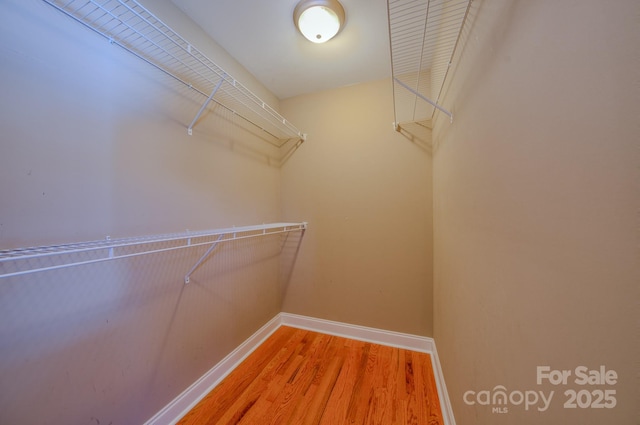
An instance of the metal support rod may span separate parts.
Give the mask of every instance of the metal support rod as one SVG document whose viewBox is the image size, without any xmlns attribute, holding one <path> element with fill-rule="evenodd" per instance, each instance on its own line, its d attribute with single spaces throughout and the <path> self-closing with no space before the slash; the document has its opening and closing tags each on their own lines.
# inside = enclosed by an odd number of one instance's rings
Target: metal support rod
<svg viewBox="0 0 640 425">
<path fill-rule="evenodd" d="M 451 112 L 448 111 L 439 105 L 435 102 L 426 97 L 399 80 L 398 78 L 394 78 L 395 81 L 400 85 L 409 91 L 423 100 L 427 102 L 450 117 L 451 121 L 453 120 L 453 116 Z"/>
<path fill-rule="evenodd" d="M 191 123 L 188 128 L 188 134 L 192 136 L 192 129 L 196 122 L 200 117 L 206 107 L 212 99 L 221 86 L 227 76 L 224 73 L 222 77 L 215 87 L 212 92 L 202 106 Z"/>
<path fill-rule="evenodd" d="M 190 276 L 211 253 L 222 239 L 224 235 L 220 235 L 217 239 L 201 257 L 185 276 L 184 282 L 187 284 L 190 282 Z"/>
</svg>

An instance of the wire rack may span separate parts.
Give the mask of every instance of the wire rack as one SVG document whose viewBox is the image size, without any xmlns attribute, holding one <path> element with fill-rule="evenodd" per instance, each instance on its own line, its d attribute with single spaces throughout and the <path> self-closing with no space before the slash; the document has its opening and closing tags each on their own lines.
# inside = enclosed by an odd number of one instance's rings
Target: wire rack
<svg viewBox="0 0 640 425">
<path fill-rule="evenodd" d="M 112 43 L 125 49 L 201 94 L 206 100 L 188 128 L 189 134 L 201 114 L 209 102 L 214 102 L 257 127 L 279 141 L 276 145 L 280 146 L 292 139 L 305 140 L 305 135 L 277 112 L 160 20 L 134 0 L 42 0 L 105 37 Z"/>
<path fill-rule="evenodd" d="M 395 125 L 398 130 L 401 125 L 409 123 L 421 123 L 429 127 L 436 111 L 444 112 L 452 120 L 454 116 L 440 105 L 443 88 L 472 0 L 387 0 L 388 11 L 394 98 Z"/>
<path fill-rule="evenodd" d="M 113 239 L 108 237 L 104 240 L 58 245 L 23 248 L 8 250 L 0 250 L 0 278 L 15 276 L 113 260 L 203 246 L 210 246 L 207 250 L 191 269 L 185 274 L 185 283 L 189 283 L 189 277 L 207 257 L 219 243 L 230 241 L 306 230 L 307 226 L 306 222 L 298 223 L 276 223 L 212 230 L 127 238 Z"/>
</svg>

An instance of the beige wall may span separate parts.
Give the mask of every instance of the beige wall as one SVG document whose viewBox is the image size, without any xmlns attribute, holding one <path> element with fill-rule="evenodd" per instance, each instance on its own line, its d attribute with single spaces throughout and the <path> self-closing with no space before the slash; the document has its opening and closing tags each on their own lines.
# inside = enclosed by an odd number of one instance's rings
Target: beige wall
<svg viewBox="0 0 640 425">
<path fill-rule="evenodd" d="M 227 72 L 252 92 L 276 110 L 279 108 L 279 99 L 272 93 L 221 46 L 207 35 L 202 28 L 186 15 L 170 0 L 139 0 L 139 2 L 157 17 L 168 25 L 176 32 L 212 60 L 221 68 Z"/>
<path fill-rule="evenodd" d="M 392 129 L 393 114 L 390 81 L 379 81 L 288 99 L 281 102 L 283 114 L 308 133 L 308 139 L 282 167 L 282 195 L 285 220 L 300 216 L 309 223 L 284 300 L 284 311 L 344 322 L 422 335 L 432 335 L 432 283 L 431 163 L 428 134 L 401 135 Z"/>
<path fill-rule="evenodd" d="M 201 105 L 201 98 L 40 2 L 9 0 L 0 5 L 0 53 L 0 248 L 212 228 L 282 220 L 307 220 L 310 226 L 302 242 L 276 239 L 221 246 L 186 287 L 180 282 L 200 253 L 148 257 L 0 281 L 0 423 L 53 422 L 140 423 L 149 418 L 277 312 L 284 311 L 420 335 L 435 336 L 458 424 L 633 423 L 637 388 L 637 292 L 638 288 L 637 219 L 639 204 L 637 133 L 638 98 L 632 72 L 639 67 L 630 47 L 638 44 L 632 1 L 622 1 L 614 8 L 601 3 L 474 1 L 461 59 L 443 100 L 456 117 L 437 121 L 433 155 L 429 133 L 394 132 L 390 81 L 372 82 L 281 101 L 282 114 L 308 133 L 308 140 L 279 168 L 280 154 L 220 113 L 207 112 L 190 138 L 185 129 Z M 147 0 L 145 4 L 262 97 L 277 106 L 277 100 L 167 0 Z M 464 392 L 491 390 L 499 384 L 511 391 L 556 391 L 548 412 L 508 405 L 509 413 L 491 413 L 491 406 L 464 404 Z M 614 369 L 620 377 L 614 386 L 536 385 L 536 366 L 573 370 L 578 366 Z M 617 402 L 615 409 L 563 409 L 566 389 L 615 389 Z"/>
<path fill-rule="evenodd" d="M 280 170 L 272 165 L 279 155 L 262 141 L 254 139 L 226 114 L 210 111 L 196 124 L 192 138 L 186 129 L 205 99 L 38 0 L 0 2 L 0 225 L 0 249 L 153 234 L 256 224 L 280 220 Z M 0 423 L 143 423 L 180 393 L 281 310 L 280 261 L 281 239 L 264 238 L 242 243 L 220 245 L 209 260 L 193 274 L 190 285 L 183 285 L 184 276 L 203 251 L 194 249 L 0 280 Z M 203 44 L 233 74 L 233 60 L 227 58 L 167 0 L 150 2 L 175 23 L 196 46 Z"/>
<path fill-rule="evenodd" d="M 638 2 L 494 1 L 474 1 L 460 61 L 445 98 L 445 106 L 454 112 L 454 123 L 442 118 L 434 131 L 435 277 L 435 338 L 458 424 L 638 424 L 638 291 L 640 279 L 638 256 L 638 214 L 640 203 L 638 140 L 639 95 L 637 82 Z M 508 403 L 508 413 L 492 413 L 492 405 L 469 405 L 462 400 L 466 391 L 492 391 L 501 384 L 508 391 L 555 391 L 549 410 L 543 412 Z M 569 391 L 614 390 L 617 404 L 613 409 L 563 408 Z M 615 385 L 577 385 L 575 367 L 601 368 L 615 370 L 619 378 Z M 536 373 L 538 365 L 572 371 L 566 385 L 537 384 Z"/>
</svg>

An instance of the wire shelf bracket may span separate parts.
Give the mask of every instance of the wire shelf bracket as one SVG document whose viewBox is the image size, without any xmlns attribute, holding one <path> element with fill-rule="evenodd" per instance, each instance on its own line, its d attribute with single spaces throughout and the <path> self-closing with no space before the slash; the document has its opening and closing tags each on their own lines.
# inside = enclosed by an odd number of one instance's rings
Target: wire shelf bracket
<svg viewBox="0 0 640 425">
<path fill-rule="evenodd" d="M 394 81 L 404 88 L 406 89 L 421 99 L 425 101 L 444 113 L 450 117 L 450 122 L 453 122 L 453 114 L 427 97 L 418 92 L 407 85 L 398 79 L 394 77 Z"/>
<path fill-rule="evenodd" d="M 219 243 L 286 233 L 298 231 L 304 233 L 308 225 L 306 221 L 296 223 L 276 223 L 193 232 L 189 231 L 179 233 L 139 237 L 112 239 L 107 236 L 104 240 L 67 244 L 14 249 L 10 250 L 0 250 L 0 279 L 5 278 L 61 269 L 74 266 L 93 264 L 108 261 L 203 246 L 210 246 L 207 250 L 186 274 L 183 283 L 189 283 L 192 274 L 210 255 Z M 50 264 L 42 266 L 33 266 L 34 260 Z"/>
<path fill-rule="evenodd" d="M 224 235 L 220 235 L 212 245 L 207 250 L 196 263 L 187 273 L 185 276 L 184 280 L 185 284 L 191 283 L 190 282 L 190 276 L 206 259 L 217 246 L 222 239 Z"/>
<path fill-rule="evenodd" d="M 192 136 L 192 131 L 193 127 L 207 106 L 211 101 L 219 89 L 222 84 L 224 80 L 224 76 L 223 76 L 213 90 L 207 99 L 203 104 L 192 121 L 188 128 L 188 135 Z"/>
<path fill-rule="evenodd" d="M 117 45 L 195 91 L 207 99 L 195 119 L 188 128 L 188 134 L 192 134 L 193 126 L 208 104 L 212 101 L 277 140 L 276 146 L 281 147 L 290 140 L 295 139 L 302 141 L 306 140 L 306 136 L 285 118 L 216 64 L 135 0 L 42 0 L 68 16 L 106 38 L 109 43 Z"/>
</svg>

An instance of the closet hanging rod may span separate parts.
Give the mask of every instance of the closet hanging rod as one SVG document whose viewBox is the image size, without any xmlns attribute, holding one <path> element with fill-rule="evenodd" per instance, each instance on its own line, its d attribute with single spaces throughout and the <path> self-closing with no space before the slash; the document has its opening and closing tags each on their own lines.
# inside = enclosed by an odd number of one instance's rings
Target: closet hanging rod
<svg viewBox="0 0 640 425">
<path fill-rule="evenodd" d="M 161 235 L 114 239 L 108 237 L 104 240 L 68 244 L 12 249 L 14 250 L 0 250 L 0 278 L 4 278 L 65 268 L 74 266 L 92 264 L 107 261 L 208 245 L 217 243 L 306 230 L 307 222 L 297 223 L 277 223 L 193 232 L 189 231 L 178 233 Z M 93 253 L 97 258 L 72 261 L 40 267 L 36 267 L 20 270 L 7 270 L 6 263 L 33 259 L 69 255 L 83 253 Z M 125 248 L 142 247 L 146 245 L 172 242 L 180 244 L 163 248 L 151 247 L 135 252 L 118 252 Z M 212 241 L 214 237 L 218 239 Z"/>
<path fill-rule="evenodd" d="M 291 139 L 306 140 L 306 136 L 287 120 L 252 92 L 241 84 L 135 0 L 107 0 L 99 2 L 95 0 L 43 0 L 58 10 L 136 56 L 207 98 L 220 78 L 227 84 L 220 90 L 219 98 L 211 100 L 274 138 L 284 141 L 277 146 L 281 146 Z"/>
</svg>

